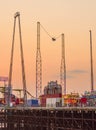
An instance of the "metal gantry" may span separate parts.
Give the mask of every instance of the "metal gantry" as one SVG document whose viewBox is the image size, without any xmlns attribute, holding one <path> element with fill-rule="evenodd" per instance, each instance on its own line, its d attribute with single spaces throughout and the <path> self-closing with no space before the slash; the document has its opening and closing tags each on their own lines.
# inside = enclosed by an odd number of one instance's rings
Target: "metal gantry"
<svg viewBox="0 0 96 130">
<path fill-rule="evenodd" d="M 9 76 L 8 87 L 12 87 L 12 82 L 11 84 L 12 80 L 12 75 L 13 61 L 14 47 L 15 32 L 16 23 L 16 19 L 18 18 L 19 30 L 20 44 L 21 58 L 22 72 L 22 79 L 23 85 L 24 99 L 24 105 L 28 104 L 27 103 L 27 99 L 26 88 L 26 81 L 25 74 L 24 61 L 23 52 L 22 39 L 21 30 L 20 17 L 20 13 L 18 12 L 16 12 L 14 16 L 14 21 L 13 34 L 12 47 L 11 52 L 10 67 L 9 72 Z M 9 89 L 8 96 L 8 106 L 10 106 L 10 97 L 11 99 L 10 95 L 10 91 Z"/>
</svg>

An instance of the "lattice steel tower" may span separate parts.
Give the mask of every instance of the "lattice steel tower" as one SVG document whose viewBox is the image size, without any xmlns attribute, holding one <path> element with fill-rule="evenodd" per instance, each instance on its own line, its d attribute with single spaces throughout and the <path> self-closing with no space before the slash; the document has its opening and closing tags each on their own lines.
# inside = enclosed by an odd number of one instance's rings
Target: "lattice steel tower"
<svg viewBox="0 0 96 130">
<path fill-rule="evenodd" d="M 19 29 L 20 43 L 21 58 L 22 72 L 22 79 L 23 85 L 24 99 L 24 105 L 27 105 L 27 101 L 26 86 L 26 81 L 25 74 L 24 61 L 23 52 L 22 41 L 21 30 L 20 17 L 20 13 L 18 12 L 16 12 L 14 16 L 14 20 L 13 35 L 12 45 L 11 54 L 10 64 L 9 77 L 8 86 L 11 87 L 12 87 L 11 80 L 12 82 L 12 73 L 13 63 L 13 59 L 14 45 L 15 32 L 16 22 L 16 18 L 18 18 Z M 10 103 L 10 92 L 9 90 L 8 99 L 8 106 Z"/>
<path fill-rule="evenodd" d="M 37 22 L 37 46 L 36 59 L 36 98 L 38 98 L 42 93 L 42 62 L 41 58 L 40 45 L 40 22 Z"/>
<path fill-rule="evenodd" d="M 65 94 L 66 94 L 66 71 L 65 58 L 65 45 L 64 38 L 64 34 L 61 34 L 62 48 L 62 50 L 61 57 L 62 55 L 61 60 L 60 73 L 60 81 L 62 88 L 62 93 Z"/>
</svg>

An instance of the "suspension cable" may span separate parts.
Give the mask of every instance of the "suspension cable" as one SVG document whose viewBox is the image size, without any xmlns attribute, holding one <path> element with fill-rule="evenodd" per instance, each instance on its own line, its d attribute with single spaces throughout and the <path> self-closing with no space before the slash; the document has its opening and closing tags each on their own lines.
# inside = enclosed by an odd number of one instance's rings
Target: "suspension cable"
<svg viewBox="0 0 96 130">
<path fill-rule="evenodd" d="M 52 40 L 52 41 L 56 41 L 56 38 L 51 36 L 47 30 L 40 24 L 40 25 L 42 28 L 46 33 Z"/>
<path fill-rule="evenodd" d="M 40 24 L 40 25 L 44 31 L 45 31 L 48 36 L 52 38 L 52 37 L 44 27 Z"/>
</svg>

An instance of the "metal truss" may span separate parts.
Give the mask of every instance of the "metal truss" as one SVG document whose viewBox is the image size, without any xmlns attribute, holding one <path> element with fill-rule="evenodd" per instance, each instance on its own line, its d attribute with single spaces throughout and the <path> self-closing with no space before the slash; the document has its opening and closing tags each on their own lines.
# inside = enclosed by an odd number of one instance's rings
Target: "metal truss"
<svg viewBox="0 0 96 130">
<path fill-rule="evenodd" d="M 16 109 L 1 109 L 0 112 L 0 130 L 96 130 L 96 124 L 95 126 L 96 120 L 96 110 L 94 109 L 84 110 L 86 109 L 69 109 L 71 108 L 63 109 L 49 109 L 37 108 L 23 109 L 25 108 L 19 109 L 20 108 Z"/>
</svg>

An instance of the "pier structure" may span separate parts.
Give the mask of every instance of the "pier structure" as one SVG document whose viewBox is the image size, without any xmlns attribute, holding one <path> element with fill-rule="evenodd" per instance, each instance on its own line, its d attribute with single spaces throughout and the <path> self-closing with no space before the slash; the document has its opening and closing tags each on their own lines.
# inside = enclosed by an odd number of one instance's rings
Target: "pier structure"
<svg viewBox="0 0 96 130">
<path fill-rule="evenodd" d="M 67 108 L 69 107 L 61 108 L 39 108 L 41 107 L 35 108 L 29 108 L 20 107 L 16 108 L 11 108 L 7 109 L 3 108 L 0 108 L 0 130 L 96 130 L 96 110 L 93 106 L 92 108 L 86 107 L 87 108 L 79 107 L 80 108 L 73 107 Z"/>
</svg>

